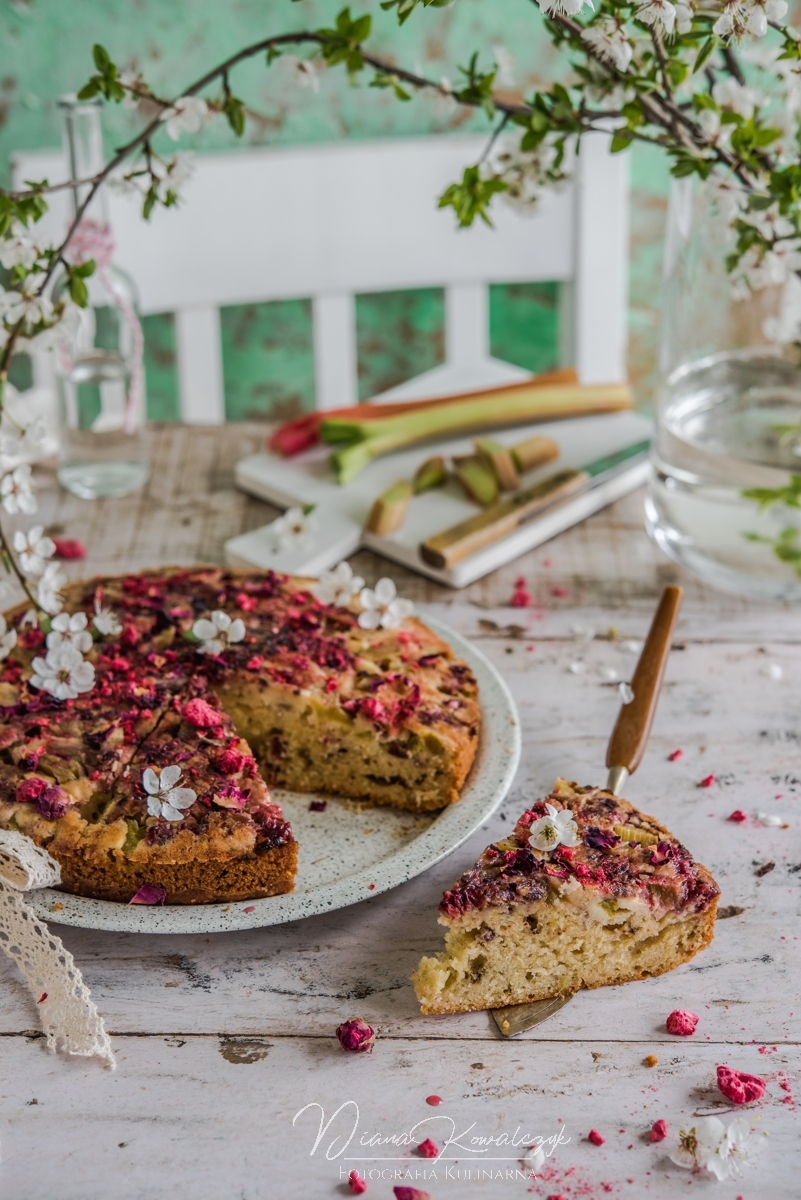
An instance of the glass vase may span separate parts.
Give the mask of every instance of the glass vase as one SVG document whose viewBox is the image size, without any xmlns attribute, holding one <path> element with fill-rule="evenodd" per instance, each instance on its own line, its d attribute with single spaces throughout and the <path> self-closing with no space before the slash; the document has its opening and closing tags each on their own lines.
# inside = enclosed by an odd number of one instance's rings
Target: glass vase
<svg viewBox="0 0 801 1200">
<path fill-rule="evenodd" d="M 105 191 L 101 188 L 83 215 L 64 257 L 76 265 L 93 258 L 96 271 L 85 279 L 89 298 L 85 308 L 71 306 L 56 353 L 56 372 L 60 414 L 60 446 L 59 481 L 69 491 L 84 498 L 120 497 L 140 489 L 149 476 L 149 458 L 146 422 L 142 332 L 137 311 L 137 295 L 131 278 L 113 264 L 114 240 L 108 217 Z M 104 165 L 100 101 L 78 101 L 73 97 L 62 97 L 59 103 L 63 119 L 65 144 L 73 181 L 94 176 Z M 72 188 L 74 213 L 85 199 L 88 187 Z M 54 299 L 59 299 L 67 289 L 66 274 L 54 287 Z"/>
<path fill-rule="evenodd" d="M 753 277 L 757 290 L 734 284 L 725 262 L 735 245 L 731 227 L 737 199 L 715 185 L 689 179 L 674 181 L 670 196 L 666 237 L 655 440 L 652 451 L 653 471 L 646 504 L 647 530 L 666 554 L 702 579 L 720 587 L 754 597 L 801 601 L 801 354 L 801 279 L 780 260 L 767 260 Z"/>
</svg>

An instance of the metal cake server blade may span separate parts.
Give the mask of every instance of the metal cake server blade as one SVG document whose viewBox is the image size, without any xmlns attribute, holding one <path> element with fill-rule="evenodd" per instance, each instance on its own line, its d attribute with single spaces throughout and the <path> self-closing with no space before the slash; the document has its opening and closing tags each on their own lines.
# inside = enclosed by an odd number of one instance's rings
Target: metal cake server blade
<svg viewBox="0 0 801 1200">
<path fill-rule="evenodd" d="M 669 586 L 664 589 L 631 681 L 634 699 L 621 707 L 607 750 L 606 765 L 608 769 L 607 790 L 618 796 L 642 759 L 655 713 L 675 625 L 683 593 L 681 587 Z M 574 996 L 567 995 L 490 1010 L 502 1037 L 514 1037 L 540 1024 L 562 1009 Z"/>
</svg>

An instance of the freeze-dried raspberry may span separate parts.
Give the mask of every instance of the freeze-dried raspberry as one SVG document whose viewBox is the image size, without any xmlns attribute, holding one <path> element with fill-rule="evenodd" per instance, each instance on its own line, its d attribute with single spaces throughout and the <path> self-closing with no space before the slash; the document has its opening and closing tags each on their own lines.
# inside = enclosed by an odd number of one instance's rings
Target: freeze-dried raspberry
<svg viewBox="0 0 801 1200">
<path fill-rule="evenodd" d="M 720 1091 L 731 1101 L 736 1104 L 745 1104 L 758 1100 L 765 1094 L 766 1082 L 762 1078 L 743 1072 L 737 1071 L 725 1065 L 717 1065 L 717 1081 Z"/>
<path fill-rule="evenodd" d="M 659 1142 L 663 1140 L 667 1137 L 668 1133 L 667 1123 L 663 1118 L 653 1123 L 650 1133 L 650 1142 Z"/>
<path fill-rule="evenodd" d="M 438 1147 L 431 1138 L 428 1138 L 417 1146 L 417 1151 L 422 1157 L 429 1158 L 437 1158 L 440 1152 Z"/>
<path fill-rule="evenodd" d="M 695 1031 L 698 1023 L 699 1017 L 695 1014 L 687 1010 L 675 1010 L 671 1012 L 666 1020 L 666 1027 L 668 1032 L 674 1035 L 681 1036 L 691 1036 Z"/>
<path fill-rule="evenodd" d="M 587 1136 L 587 1140 L 592 1144 L 597 1146 L 604 1145 L 605 1139 L 596 1129 L 591 1129 Z"/>
</svg>

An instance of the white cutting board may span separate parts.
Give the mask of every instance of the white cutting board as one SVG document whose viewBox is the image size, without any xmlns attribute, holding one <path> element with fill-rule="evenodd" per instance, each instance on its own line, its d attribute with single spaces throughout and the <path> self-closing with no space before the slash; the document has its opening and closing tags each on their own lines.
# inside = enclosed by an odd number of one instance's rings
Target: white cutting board
<svg viewBox="0 0 801 1200">
<path fill-rule="evenodd" d="M 563 531 L 640 485 L 647 476 L 648 464 L 640 461 L 613 479 L 559 505 L 449 569 L 439 569 L 424 562 L 418 553 L 421 541 L 479 512 L 456 481 L 412 498 L 403 528 L 390 536 L 365 532 L 363 528 L 374 499 L 399 479 L 412 479 L 417 468 L 428 456 L 472 453 L 472 438 L 466 437 L 411 447 L 376 459 L 345 487 L 338 484 L 328 461 L 331 447 L 318 445 L 290 460 L 268 452 L 245 457 L 236 467 L 237 486 L 282 508 L 314 504 L 318 528 L 305 550 L 274 550 L 267 526 L 229 540 L 225 546 L 228 563 L 314 576 L 365 546 L 390 559 L 453 588 L 463 587 Z M 560 448 L 560 458 L 522 476 L 521 486 L 528 486 L 564 467 L 576 468 L 652 436 L 652 422 L 636 412 L 624 412 L 521 426 L 492 435 L 509 446 L 533 436 L 551 437 Z"/>
</svg>

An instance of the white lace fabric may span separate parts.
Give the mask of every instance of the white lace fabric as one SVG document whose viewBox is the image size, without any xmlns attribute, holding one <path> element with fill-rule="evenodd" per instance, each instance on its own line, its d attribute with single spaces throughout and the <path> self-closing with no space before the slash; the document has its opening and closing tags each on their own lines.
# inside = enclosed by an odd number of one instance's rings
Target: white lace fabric
<svg viewBox="0 0 801 1200">
<path fill-rule="evenodd" d="M 109 1038 L 101 1018 L 70 952 L 25 903 L 20 893 L 60 883 L 60 868 L 53 858 L 29 838 L 15 831 L 0 831 L 0 947 L 16 964 L 26 980 L 39 1011 L 50 1052 L 61 1050 L 71 1055 L 102 1058 L 113 1069 L 116 1065 Z"/>
</svg>

